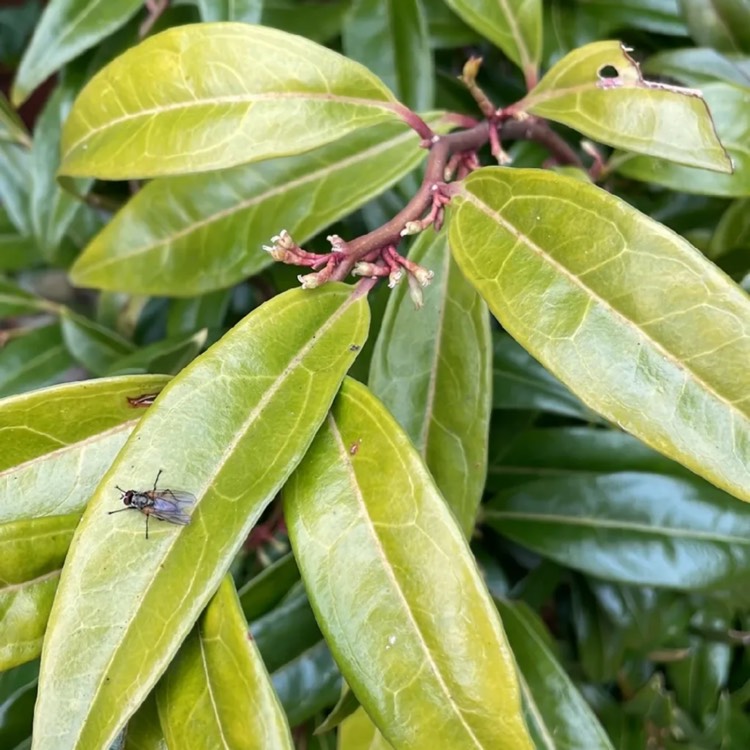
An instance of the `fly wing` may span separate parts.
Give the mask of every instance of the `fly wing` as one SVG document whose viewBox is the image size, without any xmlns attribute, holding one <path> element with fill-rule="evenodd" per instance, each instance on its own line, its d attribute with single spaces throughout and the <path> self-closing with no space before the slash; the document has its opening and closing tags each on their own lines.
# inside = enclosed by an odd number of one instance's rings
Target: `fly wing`
<svg viewBox="0 0 750 750">
<path fill-rule="evenodd" d="M 196 497 L 187 492 L 166 490 L 156 492 L 151 511 L 152 515 L 161 520 L 180 525 L 187 525 L 190 521 L 190 517 L 185 510 L 196 502 Z"/>
</svg>

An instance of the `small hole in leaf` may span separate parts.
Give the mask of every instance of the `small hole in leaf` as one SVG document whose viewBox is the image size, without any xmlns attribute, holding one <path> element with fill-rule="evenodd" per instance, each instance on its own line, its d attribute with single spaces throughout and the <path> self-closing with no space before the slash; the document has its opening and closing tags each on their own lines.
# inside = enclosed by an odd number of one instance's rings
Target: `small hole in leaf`
<svg viewBox="0 0 750 750">
<path fill-rule="evenodd" d="M 611 65 L 604 65 L 599 68 L 597 74 L 600 79 L 610 79 L 619 77 L 619 72 L 615 66 Z"/>
</svg>

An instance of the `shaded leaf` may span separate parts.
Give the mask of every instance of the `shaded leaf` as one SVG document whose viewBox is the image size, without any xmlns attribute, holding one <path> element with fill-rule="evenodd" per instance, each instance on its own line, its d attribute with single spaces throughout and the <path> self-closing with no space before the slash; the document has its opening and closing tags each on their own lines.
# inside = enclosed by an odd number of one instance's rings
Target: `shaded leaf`
<svg viewBox="0 0 750 750">
<path fill-rule="evenodd" d="M 731 158 L 734 168 L 734 174 L 721 174 L 711 171 L 694 169 L 658 159 L 624 154 L 614 154 L 611 166 L 621 174 L 630 178 L 666 186 L 675 190 L 728 197 L 741 197 L 750 195 L 750 121 L 744 116 L 750 104 L 750 87 L 740 87 L 725 83 L 715 83 L 702 86 L 703 95 L 710 108 L 717 132 Z"/>
<path fill-rule="evenodd" d="M 34 705 L 36 694 L 38 667 L 38 663 L 30 663 L 12 670 L 0 673 L 0 746 L 9 750 L 19 750 L 23 748 L 28 748 L 31 734 Z"/>
<path fill-rule="evenodd" d="M 298 243 L 303 243 L 329 225 L 352 212 L 414 168 L 427 156 L 414 132 L 397 123 L 386 123 L 350 134 L 309 154 L 209 173 L 156 179 L 139 191 L 89 245 L 71 269 L 71 277 L 77 285 L 142 294 L 192 295 L 237 283 L 273 262 L 261 246 L 285 228 Z M 427 122 L 439 129 L 437 116 L 427 117 Z"/>
<path fill-rule="evenodd" d="M 415 111 L 427 110 L 433 106 L 434 70 L 428 35 L 425 13 L 422 0 L 354 0 L 342 30 L 343 51 L 348 57 L 362 63 L 372 71 L 398 96 L 399 100 Z"/>
<path fill-rule="evenodd" d="M 32 231 L 30 191 L 28 176 L 30 169 L 30 154 L 28 150 L 14 143 L 0 141 L 0 199 L 3 205 L 4 212 L 21 235 L 28 236 Z"/>
<path fill-rule="evenodd" d="M 126 355 L 132 354 L 135 350 L 134 345 L 116 333 L 90 319 L 66 309 L 61 316 L 61 328 L 66 347 L 75 359 L 95 375 L 106 375 L 115 363 Z"/>
<path fill-rule="evenodd" d="M 514 62 L 522 69 L 528 81 L 534 79 L 541 56 L 542 46 L 542 3 L 538 0 L 445 0 L 447 5 L 453 9 L 466 23 L 495 44 Z"/>
<path fill-rule="evenodd" d="M 539 617 L 523 602 L 495 599 L 518 667 L 527 724 L 537 747 L 551 750 L 577 747 L 606 750 L 613 750 L 613 746 L 593 712 L 559 663 L 552 640 Z"/>
<path fill-rule="evenodd" d="M 20 62 L 13 85 L 11 95 L 14 105 L 19 106 L 42 83 L 66 63 L 107 37 L 127 22 L 142 6 L 142 0 L 120 0 L 114 3 L 107 0 L 50 0 L 34 30 L 34 35 Z"/>
<path fill-rule="evenodd" d="M 744 66 L 738 61 L 710 48 L 692 48 L 687 48 L 661 51 L 649 57 L 642 66 L 645 72 L 673 78 L 688 86 L 701 86 L 718 80 L 742 86 L 750 86 L 750 65 L 747 60 Z"/>
<path fill-rule="evenodd" d="M 154 693 L 152 691 L 128 723 L 123 750 L 169 750 L 161 727 Z"/>
<path fill-rule="evenodd" d="M 587 421 L 595 420 L 596 416 L 563 384 L 543 367 L 510 336 L 496 332 L 493 336 L 493 407 L 497 409 L 528 410 L 540 410 L 572 417 Z"/>
<path fill-rule="evenodd" d="M 708 109 L 699 92 L 645 82 L 637 64 L 619 43 L 607 41 L 589 44 L 570 53 L 553 67 L 527 96 L 513 108 L 562 123 L 602 143 L 692 166 L 728 173 L 733 172 L 730 159 L 719 141 Z"/>
<path fill-rule="evenodd" d="M 338 750 L 392 750 L 392 746 L 379 732 L 363 708 L 359 708 L 356 712 L 346 719 L 340 726 L 338 736 Z"/>
<path fill-rule="evenodd" d="M 73 362 L 63 343 L 61 330 L 59 324 L 54 324 L 35 328 L 21 337 L 8 342 L 0 351 L 0 397 L 9 396 L 39 388 L 60 381 Z"/>
<path fill-rule="evenodd" d="M 385 737 L 395 748 L 413 746 L 416 737 L 427 746 L 459 746 L 465 744 L 496 749 L 531 747 L 522 720 L 512 661 L 499 621 L 462 534 L 411 443 L 382 405 L 361 384 L 347 379 L 329 417 L 285 489 L 285 513 L 290 537 L 316 616 L 348 684 Z M 361 440 L 359 450 L 353 453 L 349 447 Z"/>
<path fill-rule="evenodd" d="M 207 339 L 207 330 L 203 329 L 188 337 L 169 337 L 150 345 L 141 348 L 117 360 L 111 364 L 109 374 L 114 375 L 153 373 L 176 374 L 195 358 L 204 346 Z"/>
<path fill-rule="evenodd" d="M 449 238 L 454 255 L 468 279 L 474 283 L 504 327 L 592 408 L 656 449 L 745 500 L 750 500 L 750 374 L 746 366 L 750 352 L 750 302 L 747 295 L 684 240 L 604 191 L 575 180 L 535 170 L 487 168 L 468 176 L 455 199 Z M 669 314 L 665 316 L 664 299 L 669 299 Z"/>
<path fill-rule="evenodd" d="M 267 612 L 282 599 L 291 586 L 299 580 L 299 572 L 293 554 L 288 553 L 245 584 L 239 589 L 238 593 L 244 614 L 249 621 L 254 620 Z"/>
<path fill-rule="evenodd" d="M 690 34 L 698 44 L 730 52 L 750 52 L 750 7 L 742 0 L 712 0 L 708 3 L 703 0 L 678 0 Z"/>
<path fill-rule="evenodd" d="M 63 129 L 61 173 L 70 176 L 90 176 L 106 179 L 122 179 L 211 170 L 303 152 L 335 140 L 356 129 L 399 117 L 400 107 L 386 87 L 362 66 L 300 37 L 264 27 L 232 23 L 186 25 L 167 30 L 130 49 L 98 73 L 81 92 Z M 214 68 L 222 74 L 205 75 Z M 154 68 L 165 72 L 154 77 Z"/>
<path fill-rule="evenodd" d="M 305 452 L 354 356 L 349 345 L 362 346 L 368 325 L 366 300 L 352 298 L 350 287 L 334 284 L 313 292 L 297 289 L 276 297 L 255 310 L 173 380 L 142 419 L 90 501 L 66 561 L 44 646 L 35 729 L 36 748 L 82 748 L 107 746 L 162 673 L 210 597 L 254 523 Z M 118 509 L 112 486 L 140 489 L 148 487 L 162 469 L 162 486 L 192 493 L 197 499 L 191 510 L 191 524 L 184 527 L 155 524 L 148 542 L 143 536 L 143 517 L 120 513 L 113 520 L 105 511 Z M 109 613 L 93 630 L 83 627 L 93 609 Z M 196 448 L 195 434 L 204 436 Z M 154 629 L 155 618 L 163 625 Z"/>
<path fill-rule="evenodd" d="M 11 281 L 4 278 L 0 277 L 0 318 L 6 317 L 10 317 L 47 310 L 51 311 L 55 309 L 53 305 L 20 287 Z"/>
<path fill-rule="evenodd" d="M 694 476 L 691 472 L 679 464 L 666 458 L 626 433 L 586 427 L 565 427 L 561 428 L 530 429 L 518 436 L 495 457 L 491 457 L 488 469 L 487 489 L 497 490 L 539 479 L 564 478 L 576 475 L 630 471 L 660 473 L 678 476 Z"/>
<path fill-rule="evenodd" d="M 0 93 L 0 140 L 16 143 L 28 147 L 31 143 L 27 130 L 20 117 L 10 104 L 7 99 L 4 93 Z"/>
<path fill-rule="evenodd" d="M 715 259 L 726 255 L 732 251 L 738 249 L 747 250 L 750 246 L 750 198 L 733 202 L 722 215 L 711 238 L 708 254 L 710 258 Z"/>
<path fill-rule="evenodd" d="M 159 684 L 157 698 L 160 721 L 169 747 L 200 750 L 211 747 L 274 749 L 293 748 L 290 732 L 277 697 L 256 647 L 248 636 L 247 626 L 231 578 L 226 576 Z"/>
<path fill-rule="evenodd" d="M 559 563 L 604 579 L 625 583 L 668 587 L 685 590 L 724 586 L 740 588 L 750 580 L 750 507 L 699 480 L 631 472 L 608 475 L 537 481 L 500 493 L 485 507 L 485 521 L 501 533 L 526 547 Z"/>
<path fill-rule="evenodd" d="M 405 280 L 391 293 L 370 367 L 369 387 L 382 401 L 412 440 L 465 533 L 470 536 L 486 477 L 487 443 L 491 405 L 491 347 L 488 308 L 452 260 L 445 233 L 436 234 L 430 230 L 421 234 L 409 253 L 410 260 L 431 270 L 435 275 L 425 294 L 425 306 L 417 311 L 410 298 Z"/>
</svg>

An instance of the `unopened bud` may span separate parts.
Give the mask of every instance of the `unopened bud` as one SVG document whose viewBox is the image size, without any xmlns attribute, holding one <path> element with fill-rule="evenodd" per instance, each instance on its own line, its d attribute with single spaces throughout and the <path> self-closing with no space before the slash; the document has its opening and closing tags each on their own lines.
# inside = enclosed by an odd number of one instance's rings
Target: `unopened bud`
<svg viewBox="0 0 750 750">
<path fill-rule="evenodd" d="M 394 288 L 400 282 L 403 277 L 403 271 L 399 268 L 394 268 L 389 274 L 389 279 L 388 284 L 389 288 Z"/>
<path fill-rule="evenodd" d="M 346 242 L 338 235 L 330 235 L 326 237 L 328 241 L 331 245 L 333 252 L 344 252 L 346 246 Z"/>
<path fill-rule="evenodd" d="M 401 230 L 400 235 L 405 236 L 415 235 L 421 232 L 423 228 L 421 221 L 410 221 L 405 224 L 403 229 Z"/>
<path fill-rule="evenodd" d="M 421 286 L 425 287 L 429 285 L 434 277 L 434 273 L 430 270 L 424 268 L 420 266 L 418 266 L 414 269 L 413 274 L 415 278 Z"/>
<path fill-rule="evenodd" d="M 407 278 L 409 286 L 409 294 L 416 309 L 421 309 L 424 302 L 422 288 L 416 278 L 412 273 L 407 272 Z"/>
</svg>

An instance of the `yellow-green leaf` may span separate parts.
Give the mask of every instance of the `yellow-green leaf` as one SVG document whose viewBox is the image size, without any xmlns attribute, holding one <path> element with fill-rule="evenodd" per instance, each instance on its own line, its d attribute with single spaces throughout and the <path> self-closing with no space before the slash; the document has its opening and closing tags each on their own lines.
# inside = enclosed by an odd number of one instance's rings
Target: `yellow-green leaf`
<svg viewBox="0 0 750 750">
<path fill-rule="evenodd" d="M 646 82 L 642 77 L 639 67 L 619 42 L 605 41 L 586 45 L 570 53 L 552 67 L 535 88 L 514 108 L 564 124 L 597 141 L 638 153 L 656 156 L 686 165 L 728 173 L 732 172 L 732 163 L 717 137 L 707 105 L 698 91 Z"/>
<path fill-rule="evenodd" d="M 731 197 L 750 196 L 750 119 L 746 116 L 750 108 L 750 86 L 742 87 L 727 83 L 704 84 L 702 91 L 715 123 L 717 132 L 732 160 L 734 170 L 733 174 L 723 174 L 673 163 L 663 159 L 618 153 L 613 156 L 611 168 L 630 178 L 663 185 L 677 191 Z"/>
<path fill-rule="evenodd" d="M 121 179 L 204 171 L 303 152 L 342 137 L 353 130 L 396 118 L 401 107 L 386 86 L 363 66 L 303 38 L 265 27 L 235 23 L 216 23 L 179 26 L 156 35 L 118 57 L 91 80 L 78 97 L 63 130 L 61 175 Z"/>
<path fill-rule="evenodd" d="M 746 293 L 682 238 L 599 188 L 543 171 L 487 167 L 472 174 L 457 190 L 450 227 L 450 247 L 467 278 L 473 282 L 505 329 L 589 406 L 665 454 L 742 499 L 750 502 L 750 302 Z"/>
<path fill-rule="evenodd" d="M 512 657 L 499 620 L 464 537 L 411 442 L 382 404 L 362 384 L 346 379 L 330 415 L 285 489 L 285 516 L 296 557 L 319 624 L 347 682 L 380 731 L 395 749 L 419 747 L 457 747 L 517 750 L 532 747 L 521 716 L 519 695 Z"/>
<path fill-rule="evenodd" d="M 226 747 L 239 750 L 292 750 L 293 745 L 286 719 L 257 649 L 251 639 L 231 577 L 226 576 L 157 688 L 159 715 L 168 746 L 184 750 Z"/>
<path fill-rule="evenodd" d="M 216 588 L 252 526 L 303 455 L 323 419 L 345 373 L 366 338 L 368 323 L 367 301 L 353 296 L 349 286 L 333 284 L 312 292 L 295 289 L 262 304 L 176 377 L 150 407 L 91 497 L 66 561 L 43 649 L 33 747 L 38 750 L 107 748 L 162 674 Z M 112 518 L 107 512 L 123 508 L 117 488 L 149 490 L 161 469 L 160 487 L 189 492 L 196 498 L 187 527 L 153 521 L 148 540 L 144 538 L 144 517 L 137 512 L 122 512 Z"/>
</svg>

